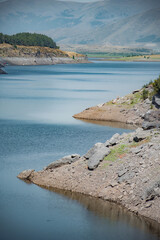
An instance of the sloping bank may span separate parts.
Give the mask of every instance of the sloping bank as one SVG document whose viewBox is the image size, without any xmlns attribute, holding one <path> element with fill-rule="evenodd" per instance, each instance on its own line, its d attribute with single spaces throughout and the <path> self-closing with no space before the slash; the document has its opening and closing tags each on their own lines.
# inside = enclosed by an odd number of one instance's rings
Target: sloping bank
<svg viewBox="0 0 160 240">
<path fill-rule="evenodd" d="M 19 179 L 28 180 L 36 184 L 47 188 L 50 187 L 77 192 L 115 202 L 125 207 L 129 210 L 154 220 L 160 223 L 160 213 L 159 209 L 160 203 L 160 129 L 158 128 L 160 125 L 160 111 L 158 110 L 151 110 L 143 116 L 143 128 L 137 128 L 137 130 L 128 134 L 125 133 L 121 135 L 116 134 L 109 140 L 104 143 L 96 143 L 83 157 L 77 154 L 73 154 L 51 163 L 41 171 L 28 170 L 24 171 L 18 175 Z"/>
<path fill-rule="evenodd" d="M 156 111 L 160 107 L 160 93 L 158 94 L 154 94 L 154 90 L 152 84 L 148 84 L 143 88 L 139 90 L 134 91 L 134 92 L 123 97 L 119 97 L 115 99 L 105 103 L 92 107 L 88 108 L 81 112 L 73 116 L 74 118 L 87 120 L 108 121 L 118 122 L 135 125 L 141 125 L 144 119 L 146 112 Z M 156 112 L 155 113 L 155 120 L 156 118 Z M 160 79 L 158 78 L 158 79 L 160 83 Z M 153 118 L 153 113 L 152 116 Z"/>
</svg>

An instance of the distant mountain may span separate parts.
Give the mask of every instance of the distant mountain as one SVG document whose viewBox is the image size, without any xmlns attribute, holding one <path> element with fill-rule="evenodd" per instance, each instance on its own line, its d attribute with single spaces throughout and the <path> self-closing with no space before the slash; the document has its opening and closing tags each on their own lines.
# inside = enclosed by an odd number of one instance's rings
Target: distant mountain
<svg viewBox="0 0 160 240">
<path fill-rule="evenodd" d="M 49 0 L 7 0 L 9 1 L 0 2 L 0 32 L 11 34 L 19 32 L 34 32 L 46 34 L 54 39 L 59 44 L 84 44 L 123 45 L 160 47 L 160 0 L 108 0 L 91 3 L 84 3 L 68 2 Z"/>
</svg>

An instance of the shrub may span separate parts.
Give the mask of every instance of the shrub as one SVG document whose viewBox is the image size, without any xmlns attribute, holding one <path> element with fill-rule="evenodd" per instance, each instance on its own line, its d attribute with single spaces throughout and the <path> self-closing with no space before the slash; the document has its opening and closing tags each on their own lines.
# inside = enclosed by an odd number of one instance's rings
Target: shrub
<svg viewBox="0 0 160 240">
<path fill-rule="evenodd" d="M 152 84 L 155 94 L 160 93 L 160 76 L 155 80 L 154 81 Z"/>
<path fill-rule="evenodd" d="M 149 94 L 148 90 L 147 90 L 144 88 L 142 92 L 142 99 L 145 100 L 148 98 L 148 94 Z"/>
</svg>

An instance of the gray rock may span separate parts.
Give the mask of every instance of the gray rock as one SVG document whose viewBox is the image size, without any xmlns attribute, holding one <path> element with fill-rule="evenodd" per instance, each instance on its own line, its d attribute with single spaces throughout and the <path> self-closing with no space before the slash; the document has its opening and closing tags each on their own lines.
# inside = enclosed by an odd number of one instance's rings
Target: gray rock
<svg viewBox="0 0 160 240">
<path fill-rule="evenodd" d="M 2 69 L 0 67 L 0 74 L 6 74 L 6 72 Z"/>
<path fill-rule="evenodd" d="M 134 141 L 137 142 L 141 141 L 147 137 L 148 136 L 148 132 L 145 132 L 142 128 L 138 128 L 135 132 L 135 136 L 133 138 Z"/>
<path fill-rule="evenodd" d="M 106 156 L 110 153 L 110 149 L 103 146 L 104 147 L 102 147 L 98 149 L 97 150 L 89 159 L 88 162 L 88 168 L 89 170 L 93 170 L 98 167 L 99 164 L 104 158 Z"/>
<path fill-rule="evenodd" d="M 145 122 L 145 120 L 142 124 L 142 127 L 144 130 L 156 128 L 160 128 L 160 122 L 156 123 L 157 122 Z"/>
<path fill-rule="evenodd" d="M 117 172 L 118 176 L 119 177 L 123 176 L 128 170 L 127 169 L 123 169 Z"/>
<path fill-rule="evenodd" d="M 69 155 L 62 158 L 58 160 L 53 162 L 46 167 L 45 166 L 44 170 L 53 169 L 59 167 L 61 167 L 63 165 L 70 164 L 80 159 L 80 155 L 76 154 L 71 154 L 73 155 Z"/>
<path fill-rule="evenodd" d="M 157 94 L 153 96 L 152 103 L 158 108 L 160 108 L 160 94 Z"/>
<path fill-rule="evenodd" d="M 20 173 L 17 177 L 20 179 L 25 180 L 29 180 L 29 178 L 31 175 L 35 170 L 31 169 L 27 170 L 25 170 Z"/>
<path fill-rule="evenodd" d="M 148 201 L 153 200 L 156 196 L 159 197 L 160 197 L 160 181 L 158 178 L 157 180 L 151 183 L 149 187 L 145 190 L 142 196 L 142 198 L 143 200 Z"/>
<path fill-rule="evenodd" d="M 147 129 L 156 128 L 160 128 L 160 110 L 154 111 L 156 110 L 149 110 L 144 116 L 144 122 L 142 124 L 142 128 L 146 130 Z"/>
<path fill-rule="evenodd" d="M 106 141 L 104 145 L 107 147 L 112 146 L 118 144 L 120 139 L 120 135 L 117 133 L 113 135 L 111 139 Z"/>
<path fill-rule="evenodd" d="M 139 147 L 138 147 L 131 149 L 131 151 L 133 154 L 137 154 L 141 152 L 142 148 L 141 146 Z"/>
<path fill-rule="evenodd" d="M 148 208 L 152 206 L 152 203 L 150 202 L 148 202 L 145 204 L 145 208 Z"/>
<path fill-rule="evenodd" d="M 144 102 L 144 103 L 149 105 L 150 103 L 151 105 L 151 102 L 148 97 Z"/>
<path fill-rule="evenodd" d="M 102 143 L 97 143 L 83 156 L 87 159 L 88 159 L 94 154 L 95 154 L 97 150 L 104 147 L 104 144 Z"/>
<path fill-rule="evenodd" d="M 136 175 L 135 171 L 129 170 L 131 171 L 128 171 L 116 180 L 118 180 L 118 183 L 125 182 L 129 181 L 131 179 Z"/>
<path fill-rule="evenodd" d="M 114 180 L 110 182 L 109 186 L 114 187 L 118 185 L 118 182 Z"/>
</svg>

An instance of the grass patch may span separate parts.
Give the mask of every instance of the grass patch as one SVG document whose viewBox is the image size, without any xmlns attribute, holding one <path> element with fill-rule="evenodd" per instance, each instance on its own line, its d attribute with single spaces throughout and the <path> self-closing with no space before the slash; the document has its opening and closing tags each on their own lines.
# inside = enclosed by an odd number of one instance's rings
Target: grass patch
<svg viewBox="0 0 160 240">
<path fill-rule="evenodd" d="M 122 144 L 118 146 L 113 148 L 112 150 L 111 148 L 111 151 L 109 155 L 104 158 L 105 161 L 113 162 L 119 158 L 123 158 L 126 154 L 128 152 L 128 148 L 126 144 Z"/>
</svg>

